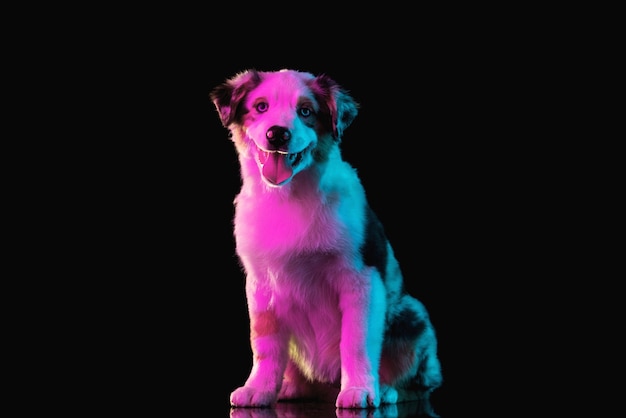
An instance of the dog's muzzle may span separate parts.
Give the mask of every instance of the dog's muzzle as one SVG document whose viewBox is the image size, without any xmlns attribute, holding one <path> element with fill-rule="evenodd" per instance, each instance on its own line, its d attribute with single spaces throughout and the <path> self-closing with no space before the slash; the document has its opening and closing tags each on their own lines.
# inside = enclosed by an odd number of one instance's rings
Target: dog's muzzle
<svg viewBox="0 0 626 418">
<path fill-rule="evenodd" d="M 279 185 L 289 179 L 293 174 L 293 167 L 302 159 L 302 152 L 294 153 L 288 153 L 285 146 L 291 138 L 291 133 L 288 129 L 278 126 L 273 126 L 266 131 L 266 137 L 269 143 L 274 149 L 270 150 L 264 150 L 259 147 L 259 161 L 262 166 L 262 173 L 266 180 L 275 185 Z"/>
</svg>

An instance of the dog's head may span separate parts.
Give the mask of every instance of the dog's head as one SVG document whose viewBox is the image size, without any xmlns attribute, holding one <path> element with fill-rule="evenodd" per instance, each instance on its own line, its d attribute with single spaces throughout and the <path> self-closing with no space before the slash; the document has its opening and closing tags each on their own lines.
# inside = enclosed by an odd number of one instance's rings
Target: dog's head
<svg viewBox="0 0 626 418">
<path fill-rule="evenodd" d="M 238 152 L 246 158 L 254 159 L 258 171 L 265 182 L 271 186 L 281 186 L 286 184 L 298 173 L 327 158 L 331 148 L 339 143 L 343 133 L 357 115 L 358 105 L 343 88 L 326 75 L 315 76 L 309 73 L 292 70 L 269 72 L 247 70 L 227 80 L 212 91 L 210 97 L 216 107 L 223 125 L 229 129 Z"/>
</svg>

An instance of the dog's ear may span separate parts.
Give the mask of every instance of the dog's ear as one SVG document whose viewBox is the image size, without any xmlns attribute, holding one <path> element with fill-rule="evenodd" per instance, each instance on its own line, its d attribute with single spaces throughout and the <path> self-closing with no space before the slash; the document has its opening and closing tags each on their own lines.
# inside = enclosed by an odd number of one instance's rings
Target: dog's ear
<svg viewBox="0 0 626 418">
<path fill-rule="evenodd" d="M 246 70 L 227 80 L 213 89 L 209 95 L 217 110 L 222 123 L 226 128 L 241 117 L 242 113 L 239 106 L 246 94 L 252 89 L 260 83 L 261 79 L 260 74 L 255 70 Z"/>
<path fill-rule="evenodd" d="M 323 73 L 314 79 L 312 88 L 324 110 L 328 112 L 330 128 L 332 129 L 333 136 L 336 140 L 340 140 L 346 128 L 348 128 L 357 115 L 359 106 L 357 102 L 350 96 L 348 92 L 332 79 Z"/>
</svg>

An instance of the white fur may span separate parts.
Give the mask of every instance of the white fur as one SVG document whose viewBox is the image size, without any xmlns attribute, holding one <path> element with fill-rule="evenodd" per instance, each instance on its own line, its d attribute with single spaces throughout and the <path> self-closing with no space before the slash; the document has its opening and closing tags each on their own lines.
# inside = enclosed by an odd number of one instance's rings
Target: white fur
<svg viewBox="0 0 626 418">
<path fill-rule="evenodd" d="M 214 89 L 211 98 L 237 149 L 243 185 L 235 200 L 234 232 L 237 252 L 246 275 L 246 292 L 249 313 L 253 367 L 244 385 L 231 393 L 231 405 L 240 407 L 267 406 L 281 399 L 312 398 L 333 399 L 339 408 L 364 408 L 411 399 L 428 400 L 428 394 L 442 383 L 434 329 L 422 304 L 404 291 L 402 273 L 380 224 L 368 207 L 365 192 L 355 170 L 342 159 L 340 145 L 342 134 L 358 113 L 358 105 L 347 92 L 329 77 L 290 70 L 267 72 L 249 70 L 236 75 Z"/>
</svg>

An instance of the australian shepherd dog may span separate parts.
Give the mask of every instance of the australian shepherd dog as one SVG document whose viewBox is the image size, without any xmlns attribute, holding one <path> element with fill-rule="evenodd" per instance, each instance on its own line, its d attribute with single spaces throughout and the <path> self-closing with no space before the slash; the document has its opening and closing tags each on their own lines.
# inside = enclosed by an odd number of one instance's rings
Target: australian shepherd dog
<svg viewBox="0 0 626 418">
<path fill-rule="evenodd" d="M 236 149 L 240 166 L 241 188 L 235 199 L 234 234 L 237 254 L 246 277 L 245 289 L 250 323 L 250 342 L 253 355 L 251 371 L 244 385 L 231 392 L 230 402 L 233 407 L 268 407 L 279 401 L 303 399 L 332 399 L 337 408 L 370 408 L 411 400 L 428 401 L 430 393 L 442 384 L 435 331 L 423 304 L 405 290 L 401 270 L 381 223 L 368 204 L 365 191 L 355 169 L 342 158 L 340 147 L 341 137 L 357 115 L 359 106 L 347 91 L 330 77 L 293 70 L 267 71 L 248 70 L 237 74 L 215 87 L 209 95 Z"/>
</svg>

